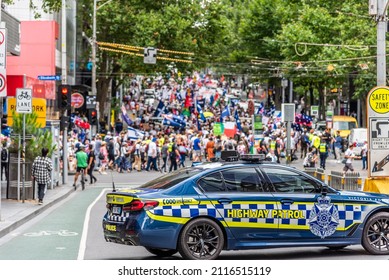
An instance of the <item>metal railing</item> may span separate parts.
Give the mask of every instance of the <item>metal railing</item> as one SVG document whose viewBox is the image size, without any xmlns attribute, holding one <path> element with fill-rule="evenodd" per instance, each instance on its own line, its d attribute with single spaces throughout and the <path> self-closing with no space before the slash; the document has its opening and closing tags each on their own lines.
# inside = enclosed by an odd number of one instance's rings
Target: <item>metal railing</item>
<svg viewBox="0 0 389 280">
<path fill-rule="evenodd" d="M 347 173 L 343 175 L 343 172 L 335 171 L 331 171 L 331 175 L 328 175 L 328 185 L 329 185 L 334 188 L 343 190 L 358 191 L 362 190 L 362 179 L 359 173 L 360 172 L 347 172 Z"/>
<path fill-rule="evenodd" d="M 305 168 L 304 169 L 305 173 L 306 173 L 314 177 L 323 182 L 326 182 L 326 176 L 324 171 L 325 170 L 321 168 L 307 167 Z"/>
<path fill-rule="evenodd" d="M 321 168 L 311 168 L 309 167 L 304 169 L 305 173 L 306 173 L 312 176 L 334 188 L 337 189 L 343 190 L 358 191 L 362 190 L 362 179 L 359 172 L 348 172 L 343 176 L 343 172 L 335 171 L 331 171 L 330 175 L 326 176 L 325 171 Z"/>
</svg>

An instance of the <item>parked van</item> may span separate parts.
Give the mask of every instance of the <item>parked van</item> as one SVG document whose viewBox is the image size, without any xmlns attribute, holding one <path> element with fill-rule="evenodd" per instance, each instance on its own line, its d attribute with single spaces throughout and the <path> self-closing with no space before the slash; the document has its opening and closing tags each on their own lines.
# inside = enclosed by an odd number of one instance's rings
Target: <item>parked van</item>
<svg viewBox="0 0 389 280">
<path fill-rule="evenodd" d="M 367 141 L 368 136 L 367 129 L 368 128 L 355 128 L 351 130 L 348 141 L 349 141 L 350 145 L 352 143 L 354 144 L 354 148 L 353 150 L 357 156 L 361 154 L 361 150 L 364 145 L 364 142 Z"/>
</svg>

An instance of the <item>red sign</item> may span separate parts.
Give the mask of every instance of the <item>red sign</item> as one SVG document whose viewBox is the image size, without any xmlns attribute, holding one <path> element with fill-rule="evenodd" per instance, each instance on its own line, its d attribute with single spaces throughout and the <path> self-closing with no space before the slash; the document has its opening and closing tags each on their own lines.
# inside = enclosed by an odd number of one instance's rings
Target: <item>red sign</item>
<svg viewBox="0 0 389 280">
<path fill-rule="evenodd" d="M 78 92 L 71 94 L 71 106 L 77 109 L 81 108 L 84 104 L 85 100 L 83 95 L 80 93 L 76 93 Z"/>
</svg>

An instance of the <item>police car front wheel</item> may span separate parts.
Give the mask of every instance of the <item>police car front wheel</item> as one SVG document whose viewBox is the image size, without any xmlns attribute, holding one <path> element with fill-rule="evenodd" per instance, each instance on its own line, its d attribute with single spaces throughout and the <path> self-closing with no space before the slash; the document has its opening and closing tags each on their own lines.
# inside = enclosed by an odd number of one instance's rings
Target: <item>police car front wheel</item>
<svg viewBox="0 0 389 280">
<path fill-rule="evenodd" d="M 377 255 L 385 255 L 389 254 L 389 213 L 381 212 L 382 213 L 377 213 L 370 217 L 366 223 L 363 231 L 362 244 L 365 250 L 372 254 Z"/>
<path fill-rule="evenodd" d="M 178 245 L 178 249 L 181 255 L 184 259 L 201 260 L 208 260 L 215 259 L 218 257 L 224 246 L 224 236 L 222 231 L 219 225 L 214 221 L 210 219 L 206 218 L 199 218 L 189 222 L 182 231 L 180 236 Z"/>
</svg>

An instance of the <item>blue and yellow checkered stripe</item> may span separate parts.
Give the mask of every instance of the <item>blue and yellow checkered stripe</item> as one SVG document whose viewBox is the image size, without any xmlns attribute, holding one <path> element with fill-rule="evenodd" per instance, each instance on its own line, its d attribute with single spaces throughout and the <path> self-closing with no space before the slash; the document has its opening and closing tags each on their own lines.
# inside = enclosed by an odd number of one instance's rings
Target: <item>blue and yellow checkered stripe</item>
<svg viewBox="0 0 389 280">
<path fill-rule="evenodd" d="M 300 204 L 296 203 L 289 205 L 284 205 L 266 202 L 265 204 L 254 202 L 223 204 L 216 204 L 202 202 L 202 204 L 190 205 L 167 205 L 161 206 L 149 211 L 150 215 L 153 219 L 160 220 L 168 221 L 184 223 L 191 218 L 198 216 L 211 216 L 232 227 L 278 227 L 278 220 L 280 223 L 279 228 L 298 229 L 308 229 L 310 212 L 314 205 L 313 203 L 307 204 Z M 334 206 L 337 208 L 339 216 L 339 223 L 338 230 L 346 230 L 355 223 L 362 223 L 367 213 L 371 211 L 374 205 L 366 205 L 356 204 L 344 205 L 340 204 Z M 231 210 L 238 210 L 269 211 L 269 215 L 265 217 L 228 217 L 227 213 L 231 213 Z M 297 218 L 275 217 L 270 214 L 278 209 L 288 211 L 300 211 L 302 215 Z M 173 221 L 176 218 L 182 218 L 179 220 Z"/>
</svg>

